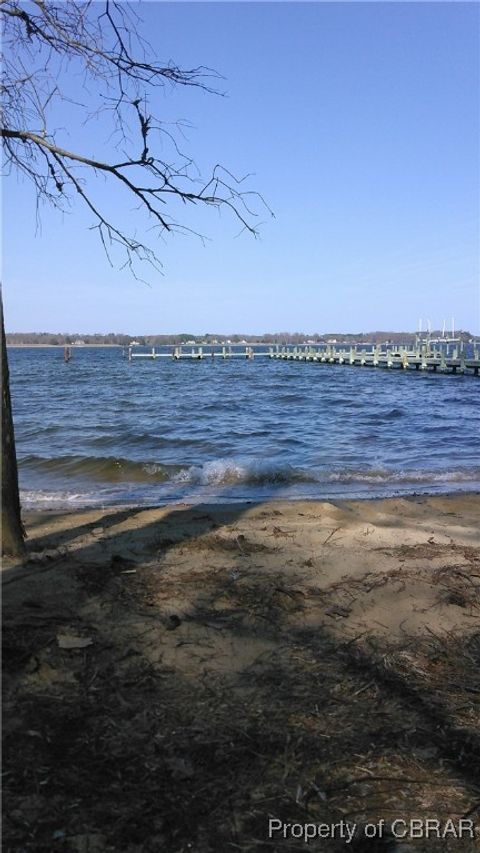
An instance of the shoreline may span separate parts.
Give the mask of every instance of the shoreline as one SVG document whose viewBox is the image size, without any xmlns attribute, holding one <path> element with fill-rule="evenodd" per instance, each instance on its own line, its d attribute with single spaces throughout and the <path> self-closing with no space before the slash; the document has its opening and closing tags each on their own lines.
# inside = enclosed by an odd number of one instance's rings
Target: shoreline
<svg viewBox="0 0 480 853">
<path fill-rule="evenodd" d="M 231 559 L 245 562 L 247 571 L 255 574 L 261 563 L 263 571 L 283 572 L 289 583 L 312 585 L 338 583 L 343 577 L 349 584 L 359 573 L 376 575 L 405 570 L 403 550 L 420 553 L 420 559 L 413 555 L 412 570 L 415 574 L 420 565 L 428 573 L 436 558 L 447 559 L 463 549 L 476 548 L 480 554 L 480 492 L 436 495 L 415 495 L 364 499 L 244 501 L 210 503 L 208 499 L 196 502 L 181 501 L 155 506 L 116 506 L 58 509 L 46 508 L 23 511 L 22 515 L 27 532 L 28 559 L 25 565 L 5 560 L 3 576 L 35 572 L 38 566 L 50 572 L 50 561 L 73 567 L 80 560 L 89 564 L 110 566 L 112 560 L 133 560 L 135 565 L 147 567 L 165 558 L 174 575 L 186 564 L 194 575 L 206 560 L 211 571 Z M 413 615 L 420 602 L 417 597 L 413 603 L 406 601 L 404 610 L 395 609 L 388 617 L 398 634 L 400 621 L 397 615 L 420 626 L 423 622 Z M 443 622 L 437 624 L 434 612 L 432 626 L 443 630 L 461 623 L 465 630 L 473 621 L 456 609 L 446 609 Z M 342 623 L 357 630 L 358 613 Z M 379 633 L 368 618 L 369 630 Z M 319 581 L 318 569 L 321 564 L 323 581 Z M 259 565 L 253 556 L 260 554 Z"/>
<path fill-rule="evenodd" d="M 68 346 L 71 349 L 105 348 L 124 348 L 129 345 L 115 344 L 84 344 L 80 345 L 70 344 L 12 344 L 6 343 L 7 349 L 17 349 L 44 348 L 63 349 Z"/>
<path fill-rule="evenodd" d="M 442 499 L 470 498 L 480 497 L 480 491 L 478 487 L 471 489 L 466 488 L 453 491 L 446 491 L 416 492 L 393 494 L 382 496 L 358 496 L 348 497 L 332 495 L 321 497 L 296 497 L 286 496 L 258 498 L 254 497 L 243 497 L 227 499 L 223 496 L 215 497 L 205 495 L 180 497 L 176 499 L 166 499 L 162 502 L 154 503 L 119 502 L 95 504 L 80 504 L 49 507 L 49 500 L 42 505 L 22 507 L 22 516 L 28 517 L 46 513 L 65 514 L 73 514 L 80 512 L 143 511 L 165 510 L 170 507 L 185 507 L 194 508 L 200 506 L 207 506 L 212 508 L 233 507 L 237 506 L 256 507 L 266 504 L 273 504 L 282 503 L 295 505 L 304 503 L 313 505 L 326 503 L 330 503 L 340 506 L 351 503 L 370 504 L 399 500 L 414 502 L 435 498 Z"/>
</svg>

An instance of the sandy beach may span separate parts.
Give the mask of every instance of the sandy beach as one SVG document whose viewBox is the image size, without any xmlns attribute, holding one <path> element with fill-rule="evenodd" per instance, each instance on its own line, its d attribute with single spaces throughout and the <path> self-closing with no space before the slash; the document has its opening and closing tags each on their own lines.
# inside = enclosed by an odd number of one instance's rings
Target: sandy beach
<svg viewBox="0 0 480 853">
<path fill-rule="evenodd" d="M 25 517 L 30 558 L 24 565 L 4 565 L 4 747 L 5 850 L 140 851 L 264 851 L 367 849 L 475 850 L 479 843 L 468 836 L 412 839 L 388 834 L 394 820 L 437 818 L 440 822 L 478 819 L 480 739 L 479 720 L 480 674 L 480 498 L 479 494 L 365 501 L 255 503 L 30 513 Z M 294 838 L 284 829 L 269 834 L 269 822 L 334 826 L 344 820 L 357 827 L 350 842 L 338 830 L 323 838 Z M 384 819 L 391 847 L 365 837 L 365 826 Z"/>
</svg>

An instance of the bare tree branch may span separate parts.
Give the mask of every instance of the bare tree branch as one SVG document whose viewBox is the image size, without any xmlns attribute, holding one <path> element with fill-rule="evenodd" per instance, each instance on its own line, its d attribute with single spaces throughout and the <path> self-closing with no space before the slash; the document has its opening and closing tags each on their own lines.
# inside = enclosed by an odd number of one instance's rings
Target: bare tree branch
<svg viewBox="0 0 480 853">
<path fill-rule="evenodd" d="M 148 98 L 165 85 L 194 87 L 206 93 L 220 94 L 208 84 L 210 79 L 220 80 L 219 74 L 204 66 L 184 70 L 170 61 L 162 64 L 150 58 L 154 53 L 140 35 L 138 16 L 129 4 L 106 0 L 101 4 L 71 0 L 33 0 L 27 7 L 19 0 L 0 0 L 3 42 L 3 62 L 1 84 L 2 119 L 0 129 L 7 172 L 13 169 L 25 175 L 33 184 L 38 197 L 63 211 L 74 197 L 80 197 L 94 218 L 93 228 L 97 230 L 110 262 L 109 247 L 116 243 L 125 253 L 125 265 L 133 270 L 133 260 L 148 261 L 158 269 L 161 264 L 155 248 L 127 233 L 102 211 L 102 203 L 92 195 L 91 184 L 82 180 L 81 175 L 96 177 L 102 175 L 137 201 L 139 209 L 151 220 L 158 234 L 175 231 L 198 233 L 175 219 L 173 201 L 228 210 L 248 232 L 255 235 L 256 204 L 269 210 L 259 194 L 243 187 L 249 176 L 239 179 L 217 164 L 208 179 L 203 179 L 192 158 L 182 152 L 176 135 L 151 110 Z M 122 150 L 122 158 L 94 157 L 61 144 L 62 131 L 52 125 L 57 105 L 67 101 L 77 107 L 85 121 L 96 119 L 106 110 L 111 112 L 113 130 L 118 140 L 113 146 Z M 76 72 L 82 70 L 85 86 L 91 87 L 97 99 L 97 108 L 90 112 L 69 95 L 65 87 L 70 63 Z M 172 161 L 155 153 L 162 142 L 171 148 Z M 182 133 L 181 123 L 174 128 Z"/>
</svg>

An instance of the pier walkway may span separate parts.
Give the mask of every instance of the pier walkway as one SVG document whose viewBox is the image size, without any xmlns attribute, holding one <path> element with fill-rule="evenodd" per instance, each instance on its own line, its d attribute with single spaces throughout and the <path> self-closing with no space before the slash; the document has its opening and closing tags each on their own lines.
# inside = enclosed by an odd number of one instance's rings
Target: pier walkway
<svg viewBox="0 0 480 853">
<path fill-rule="evenodd" d="M 439 346 L 423 344 L 417 347 L 397 345 L 388 345 L 364 347 L 333 344 L 303 345 L 249 345 L 242 347 L 235 345 L 219 346 L 174 346 L 167 352 L 160 352 L 153 347 L 150 352 L 134 352 L 132 347 L 128 348 L 128 360 L 147 359 L 153 360 L 166 358 L 174 361 L 187 360 L 244 359 L 264 358 L 310 362 L 317 362 L 326 364 L 393 369 L 430 371 L 451 374 L 468 374 L 478 376 L 480 367 L 480 345 L 469 346 L 470 353 L 464 343 L 454 346 Z"/>
</svg>

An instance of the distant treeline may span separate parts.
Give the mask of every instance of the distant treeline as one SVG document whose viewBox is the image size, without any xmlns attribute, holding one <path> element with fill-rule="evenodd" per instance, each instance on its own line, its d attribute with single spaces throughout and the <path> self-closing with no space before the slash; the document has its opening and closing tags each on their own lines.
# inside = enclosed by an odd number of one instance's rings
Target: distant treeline
<svg viewBox="0 0 480 853">
<path fill-rule="evenodd" d="M 235 334 L 230 335 L 185 333 L 169 335 L 156 335 L 136 336 L 114 333 L 103 334 L 39 333 L 7 333 L 6 337 L 8 345 L 45 345 L 49 346 L 100 345 L 115 345 L 124 347 L 134 343 L 145 346 L 180 345 L 192 342 L 199 344 L 242 344 L 267 343 L 294 344 L 335 342 L 340 343 L 414 343 L 418 333 L 407 332 L 375 331 L 375 332 L 348 334 L 340 332 L 317 333 L 313 334 L 283 332 L 259 335 Z M 472 334 L 467 331 L 457 331 L 454 336 L 465 341 L 472 340 Z M 432 337 L 442 337 L 442 332 L 437 330 L 430 333 Z"/>
</svg>

